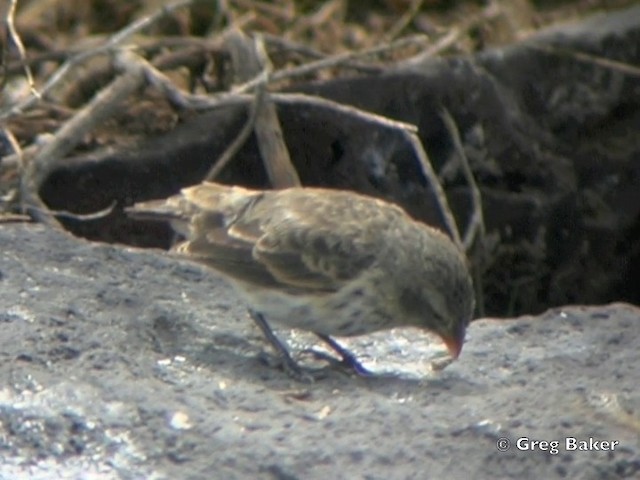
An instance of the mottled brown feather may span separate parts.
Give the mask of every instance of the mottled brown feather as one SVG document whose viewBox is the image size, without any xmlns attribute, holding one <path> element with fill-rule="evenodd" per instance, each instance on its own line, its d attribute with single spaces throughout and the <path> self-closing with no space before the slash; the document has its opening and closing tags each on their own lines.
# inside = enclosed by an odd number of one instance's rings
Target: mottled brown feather
<svg viewBox="0 0 640 480">
<path fill-rule="evenodd" d="M 394 207 L 382 212 L 377 208 L 373 209 L 367 204 L 360 206 L 354 204 L 352 195 L 343 195 L 336 190 L 331 197 L 301 195 L 297 198 L 284 198 L 280 191 L 272 191 L 247 194 L 247 190 L 235 187 L 236 195 L 225 192 L 224 196 L 216 194 L 215 184 L 206 184 L 185 189 L 182 194 L 188 205 L 178 202 L 173 204 L 192 215 L 191 241 L 180 247 L 180 251 L 197 258 L 204 263 L 246 283 L 304 293 L 308 290 L 336 291 L 348 281 L 356 277 L 374 261 L 371 250 L 375 246 L 362 243 L 345 243 L 344 236 L 337 232 L 348 222 L 355 224 L 365 218 L 372 222 L 379 216 L 380 228 L 404 212 Z M 344 211 L 349 211 L 353 214 L 345 218 Z"/>
</svg>

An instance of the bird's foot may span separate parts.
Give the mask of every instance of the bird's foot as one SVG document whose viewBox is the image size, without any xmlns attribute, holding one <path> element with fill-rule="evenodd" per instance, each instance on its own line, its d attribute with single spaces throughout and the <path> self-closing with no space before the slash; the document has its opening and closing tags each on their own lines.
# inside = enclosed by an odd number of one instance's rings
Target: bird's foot
<svg viewBox="0 0 640 480">
<path fill-rule="evenodd" d="M 275 356 L 263 352 L 259 357 L 265 364 L 283 369 L 293 380 L 305 383 L 312 383 L 319 377 L 316 372 L 303 368 L 292 358 L 283 342 L 281 342 L 271 329 L 263 315 L 253 310 L 249 310 L 250 316 L 261 330 L 264 335 L 276 352 Z"/>
<path fill-rule="evenodd" d="M 364 367 L 357 359 L 354 354 L 342 346 L 330 336 L 316 332 L 316 335 L 321 339 L 335 351 L 339 354 L 342 359 L 340 363 L 345 368 L 356 373 L 357 375 L 367 377 L 375 376 L 375 373 L 372 372 Z"/>
<path fill-rule="evenodd" d="M 304 353 L 309 353 L 319 360 L 323 360 L 330 364 L 333 367 L 350 372 L 363 377 L 372 377 L 377 375 L 365 367 L 357 360 L 353 354 L 345 355 L 340 359 L 339 359 L 328 353 L 311 348 L 303 350 Z"/>
<path fill-rule="evenodd" d="M 324 376 L 322 369 L 311 369 L 302 367 L 289 355 L 273 355 L 263 351 L 259 356 L 260 361 L 270 367 L 282 369 L 289 377 L 299 382 L 309 384 L 313 383 Z"/>
</svg>

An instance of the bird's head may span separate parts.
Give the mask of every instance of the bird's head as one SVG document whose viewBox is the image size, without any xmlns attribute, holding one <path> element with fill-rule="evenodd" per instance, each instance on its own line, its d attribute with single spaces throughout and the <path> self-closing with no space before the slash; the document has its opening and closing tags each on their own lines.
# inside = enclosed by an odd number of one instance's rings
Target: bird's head
<svg viewBox="0 0 640 480">
<path fill-rule="evenodd" d="M 458 358 L 462 349 L 467 327 L 471 320 L 475 305 L 475 299 L 473 286 L 467 262 L 463 255 L 454 250 L 449 249 L 441 255 L 429 257 L 419 275 L 412 278 L 408 276 L 400 290 L 399 297 L 400 308 L 404 313 L 408 323 L 435 333 L 442 339 L 453 358 Z"/>
</svg>

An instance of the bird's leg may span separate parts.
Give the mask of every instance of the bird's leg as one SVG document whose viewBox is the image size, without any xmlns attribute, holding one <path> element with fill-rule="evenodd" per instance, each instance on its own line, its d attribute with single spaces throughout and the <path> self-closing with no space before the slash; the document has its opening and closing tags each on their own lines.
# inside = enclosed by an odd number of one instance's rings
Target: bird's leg
<svg viewBox="0 0 640 480">
<path fill-rule="evenodd" d="M 342 359 L 339 363 L 343 366 L 353 371 L 360 376 L 374 376 L 375 374 L 363 366 L 357 359 L 354 354 L 343 347 L 330 336 L 316 332 L 313 333 L 331 347 L 334 351 L 338 353 Z M 335 362 L 335 359 L 329 358 L 319 353 L 321 352 L 314 351 L 314 354 L 324 358 L 326 360 Z"/>
<path fill-rule="evenodd" d="M 260 329 L 269 342 L 276 351 L 278 358 L 283 369 L 288 375 L 296 380 L 306 383 L 312 383 L 315 379 L 311 374 L 298 365 L 296 361 L 290 355 L 286 347 L 273 332 L 262 314 L 250 309 L 249 312 L 251 317 Z"/>
</svg>

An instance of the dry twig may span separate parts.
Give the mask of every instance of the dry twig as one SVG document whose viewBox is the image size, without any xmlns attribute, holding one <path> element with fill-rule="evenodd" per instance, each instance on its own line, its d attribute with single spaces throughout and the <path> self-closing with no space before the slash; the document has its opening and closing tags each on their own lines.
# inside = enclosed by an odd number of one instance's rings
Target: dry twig
<svg viewBox="0 0 640 480">
<path fill-rule="evenodd" d="M 234 157 L 244 144 L 254 130 L 255 124 L 259 109 L 263 103 L 264 96 L 266 89 L 266 74 L 262 85 L 258 85 L 249 109 L 249 115 L 241 131 L 218 159 L 206 175 L 205 180 L 210 181 L 214 181 L 222 171 Z"/>
<path fill-rule="evenodd" d="M 415 133 L 404 132 L 404 134 L 411 144 L 422 168 L 422 170 L 430 186 L 433 193 L 436 197 L 447 229 L 452 239 L 459 248 L 461 244 L 460 234 L 443 188 L 434 170 L 430 160 L 417 134 Z"/>
<path fill-rule="evenodd" d="M 411 4 L 407 10 L 397 22 L 390 28 L 388 33 L 385 36 L 386 41 L 390 41 L 398 36 L 414 19 L 420 10 L 425 0 L 413 0 Z"/>
<path fill-rule="evenodd" d="M 10 0 L 9 8 L 6 17 L 6 23 L 9 34 L 10 37 L 17 49 L 19 58 L 24 70 L 31 93 L 37 100 L 41 97 L 40 93 L 37 91 L 31 70 L 26 60 L 26 53 L 22 42 L 15 26 L 14 17 L 15 19 L 15 12 L 17 5 L 17 0 Z"/>
<path fill-rule="evenodd" d="M 624 74 L 636 77 L 640 76 L 640 67 L 610 59 L 582 52 L 567 49 L 555 48 L 539 45 L 532 44 L 527 47 L 556 55 L 564 55 L 586 63 L 597 65 L 604 68 L 620 72 Z"/>
<path fill-rule="evenodd" d="M 428 43 L 428 38 L 424 35 L 415 35 L 408 37 L 402 38 L 391 43 L 360 51 L 341 54 L 328 57 L 296 67 L 281 70 L 274 73 L 269 77 L 269 83 L 273 83 L 294 78 L 316 72 L 323 69 L 347 66 L 354 60 L 384 53 L 409 46 L 418 46 Z M 243 93 L 248 91 L 255 87 L 258 79 L 252 79 L 244 84 L 240 85 L 233 89 L 233 93 Z"/>
<path fill-rule="evenodd" d="M 252 41 L 241 31 L 234 29 L 226 37 L 226 44 L 231 56 L 236 79 L 242 81 L 255 77 L 256 72 L 262 72 L 258 75 L 263 79 L 263 86 L 264 92 L 254 102 L 255 123 L 254 130 L 264 166 L 272 186 L 276 188 L 283 188 L 300 185 L 300 180 L 291 160 L 286 145 L 276 109 L 267 91 L 265 84 L 271 70 L 271 64 L 266 53 L 262 39 L 259 35 Z"/>
<path fill-rule="evenodd" d="M 454 27 L 443 37 L 424 51 L 417 55 L 401 62 L 402 65 L 409 66 L 418 65 L 427 60 L 441 53 L 455 44 L 465 34 L 470 30 L 487 21 L 498 16 L 501 12 L 499 5 L 492 1 L 480 14 L 472 17 L 459 25 Z"/>
<path fill-rule="evenodd" d="M 454 120 L 449 111 L 444 107 L 440 113 L 440 115 L 450 135 L 459 160 L 462 171 L 471 193 L 472 201 L 472 214 L 469 220 L 462 243 L 466 252 L 469 250 L 478 236 L 481 244 L 484 242 L 485 228 L 483 213 L 481 193 L 472 172 L 461 141 L 459 132 Z"/>
<path fill-rule="evenodd" d="M 482 200 L 481 193 L 469 164 L 460 136 L 457 126 L 453 118 L 447 109 L 443 108 L 440 114 L 448 131 L 451 136 L 454 147 L 457 153 L 462 171 L 471 193 L 472 203 L 472 213 L 469 220 L 462 243 L 465 251 L 469 252 L 475 244 L 481 253 L 475 257 L 479 259 L 474 265 L 473 272 L 477 303 L 480 317 L 484 316 L 484 305 L 483 272 L 485 255 L 484 254 L 486 231 L 484 220 Z"/>
</svg>

